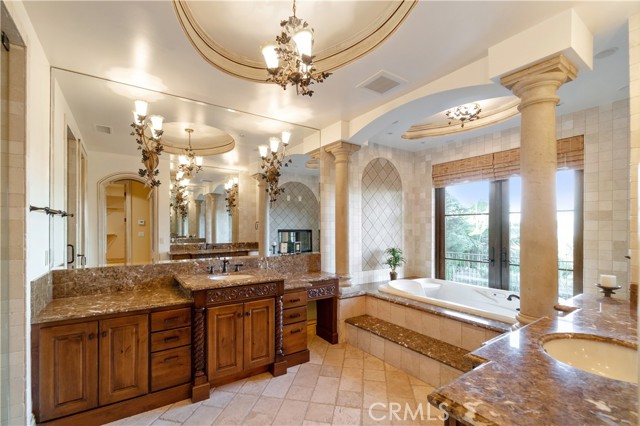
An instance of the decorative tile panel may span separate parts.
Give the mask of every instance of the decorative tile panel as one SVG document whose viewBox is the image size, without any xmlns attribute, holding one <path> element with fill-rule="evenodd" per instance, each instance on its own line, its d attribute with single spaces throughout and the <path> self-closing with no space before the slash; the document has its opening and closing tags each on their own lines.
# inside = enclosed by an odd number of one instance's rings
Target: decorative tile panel
<svg viewBox="0 0 640 426">
<path fill-rule="evenodd" d="M 402 247 L 403 218 L 402 205 L 402 185 L 399 173 L 390 161 L 382 158 L 377 158 L 370 162 L 363 171 L 361 192 L 362 202 L 362 215 L 361 219 L 362 227 L 362 271 L 378 270 L 386 268 L 384 261 L 384 250 L 389 247 Z"/>
<path fill-rule="evenodd" d="M 318 201 L 312 190 L 305 184 L 298 182 L 288 182 L 281 185 L 285 192 L 280 195 L 275 203 L 270 210 L 270 222 L 269 237 L 272 242 L 277 241 L 279 229 L 308 229 L 312 230 L 312 250 L 317 253 L 320 249 L 319 235 L 320 225 L 319 217 L 320 215 L 320 206 Z"/>
</svg>

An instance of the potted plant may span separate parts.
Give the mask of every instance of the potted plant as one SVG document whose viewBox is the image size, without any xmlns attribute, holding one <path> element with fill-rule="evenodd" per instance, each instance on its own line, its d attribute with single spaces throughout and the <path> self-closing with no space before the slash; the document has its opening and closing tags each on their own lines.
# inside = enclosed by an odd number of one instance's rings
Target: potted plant
<svg viewBox="0 0 640 426">
<path fill-rule="evenodd" d="M 391 268 L 390 275 L 390 280 L 397 280 L 397 273 L 396 268 L 402 265 L 407 260 L 403 257 L 403 253 L 402 249 L 395 247 L 390 247 L 385 250 L 385 252 L 389 257 L 384 262 Z"/>
</svg>

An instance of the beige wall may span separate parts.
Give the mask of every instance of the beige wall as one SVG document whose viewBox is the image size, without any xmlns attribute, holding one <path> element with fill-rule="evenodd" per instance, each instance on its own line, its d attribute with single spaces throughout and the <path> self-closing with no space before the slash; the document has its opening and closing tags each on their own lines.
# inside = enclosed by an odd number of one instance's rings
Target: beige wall
<svg viewBox="0 0 640 426">
<path fill-rule="evenodd" d="M 148 198 L 150 190 L 143 183 L 135 181 L 131 181 L 131 215 L 130 219 L 131 239 L 131 264 L 142 264 L 151 262 L 151 230 L 150 199 Z M 138 223 L 142 220 L 144 224 Z"/>
</svg>

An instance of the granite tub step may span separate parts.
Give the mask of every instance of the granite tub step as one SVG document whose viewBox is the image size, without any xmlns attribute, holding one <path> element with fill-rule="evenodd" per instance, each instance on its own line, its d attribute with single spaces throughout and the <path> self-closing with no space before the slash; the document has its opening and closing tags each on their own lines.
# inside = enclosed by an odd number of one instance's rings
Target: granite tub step
<svg viewBox="0 0 640 426">
<path fill-rule="evenodd" d="M 346 319 L 347 329 L 347 341 L 351 344 L 370 354 L 382 359 L 392 365 L 434 386 L 441 386 L 451 381 L 460 375 L 471 370 L 474 365 L 465 357 L 469 351 L 414 331 L 368 315 L 362 315 Z"/>
</svg>

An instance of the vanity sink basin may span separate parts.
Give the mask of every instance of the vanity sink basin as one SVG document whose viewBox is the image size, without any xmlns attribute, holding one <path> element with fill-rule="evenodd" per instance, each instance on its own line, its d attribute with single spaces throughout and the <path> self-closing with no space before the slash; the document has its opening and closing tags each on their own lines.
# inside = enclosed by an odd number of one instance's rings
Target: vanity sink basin
<svg viewBox="0 0 640 426">
<path fill-rule="evenodd" d="M 231 281 L 249 279 L 254 277 L 253 275 L 241 274 L 237 274 L 235 275 L 213 275 L 209 276 L 209 279 L 214 280 L 220 280 Z"/>
<path fill-rule="evenodd" d="M 550 339 L 542 343 L 542 347 L 548 355 L 561 362 L 590 373 L 613 379 L 638 384 L 638 359 L 637 350 L 612 340 L 605 341 L 579 337 L 563 337 Z"/>
</svg>

